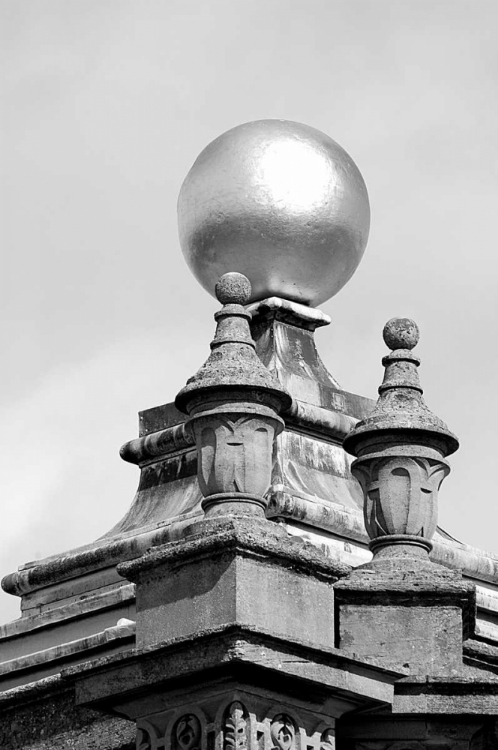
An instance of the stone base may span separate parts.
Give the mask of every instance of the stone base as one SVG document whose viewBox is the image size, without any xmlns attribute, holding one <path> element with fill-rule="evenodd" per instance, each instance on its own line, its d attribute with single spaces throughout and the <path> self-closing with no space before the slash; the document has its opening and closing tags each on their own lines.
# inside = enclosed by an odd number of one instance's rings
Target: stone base
<svg viewBox="0 0 498 750">
<path fill-rule="evenodd" d="M 414 558 L 374 561 L 355 570 L 352 574 L 335 585 L 337 633 L 336 645 L 348 652 L 367 658 L 374 656 L 390 667 L 401 666 L 409 669 L 412 674 L 447 675 L 462 670 L 462 643 L 473 628 L 475 613 L 475 590 L 473 584 L 463 581 L 460 573 Z"/>
<path fill-rule="evenodd" d="M 387 707 L 392 704 L 394 681 L 406 675 L 406 671 L 396 671 L 350 657 L 333 648 L 321 650 L 272 635 L 232 626 L 198 634 L 196 638 L 179 639 L 66 670 L 64 678 L 75 684 L 76 704 L 133 719 L 137 722 L 137 747 L 143 750 L 166 748 L 173 750 L 297 750 L 334 750 L 335 721 L 346 712 L 363 708 Z"/>
<path fill-rule="evenodd" d="M 135 561 L 120 566 L 120 572 L 137 583 L 137 646 L 150 645 L 174 638 L 194 636 L 200 632 L 234 623 L 270 631 L 285 637 L 301 639 L 321 648 L 334 645 L 333 583 L 348 570 L 344 565 L 328 558 L 315 547 L 287 534 L 282 528 L 263 519 L 260 523 L 255 518 L 228 517 L 198 522 L 184 540 L 163 546 Z"/>
</svg>

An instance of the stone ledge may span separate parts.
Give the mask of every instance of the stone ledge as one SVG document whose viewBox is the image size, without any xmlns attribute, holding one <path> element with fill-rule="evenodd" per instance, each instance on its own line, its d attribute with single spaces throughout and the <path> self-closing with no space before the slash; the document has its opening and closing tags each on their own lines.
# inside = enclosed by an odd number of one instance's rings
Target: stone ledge
<svg viewBox="0 0 498 750">
<path fill-rule="evenodd" d="M 410 677 L 399 680 L 395 685 L 394 689 L 393 714 L 452 714 L 461 716 L 476 714 L 481 716 L 490 715 L 498 715 L 498 677 L 470 676 L 458 675 L 441 678 L 435 677 Z"/>
<path fill-rule="evenodd" d="M 346 598 L 348 602 L 384 605 L 390 603 L 392 597 L 396 604 L 402 605 L 433 606 L 455 603 L 475 611 L 476 607 L 476 593 L 474 584 L 463 579 L 458 571 L 453 571 L 429 562 L 423 565 L 415 561 L 412 565 L 395 559 L 390 566 L 379 563 L 368 563 L 354 570 L 352 574 L 335 585 L 336 601 L 343 602 Z"/>
<path fill-rule="evenodd" d="M 305 542 L 298 537 L 288 535 L 280 526 L 265 520 L 257 522 L 254 518 L 232 517 L 228 516 L 214 521 L 200 521 L 192 527 L 192 536 L 152 549 L 142 557 L 119 565 L 118 572 L 127 579 L 137 581 L 141 579 L 143 574 L 163 565 L 174 567 L 185 564 L 188 560 L 222 555 L 233 549 L 247 555 L 269 557 L 280 564 L 290 566 L 302 574 L 329 580 L 336 580 L 350 572 L 351 568 L 338 560 L 329 558 L 319 549 L 309 542 Z"/>
<path fill-rule="evenodd" d="M 113 641 L 126 642 L 135 642 L 135 631 L 129 626 L 118 626 L 106 629 L 100 633 L 32 653 L 25 656 L 0 663 L 0 679 L 15 672 L 21 672 L 27 670 L 32 670 L 49 663 L 53 665 L 54 663 L 66 661 L 75 655 L 83 653 L 85 654 L 105 648 Z"/>
<path fill-rule="evenodd" d="M 134 701 L 142 694 L 155 694 L 161 703 L 161 692 L 182 686 L 189 691 L 193 679 L 225 679 L 230 675 L 238 680 L 261 681 L 263 687 L 276 678 L 281 688 L 295 690 L 298 683 L 301 689 L 324 691 L 331 690 L 361 704 L 391 704 L 394 681 L 407 674 L 407 670 L 387 668 L 373 660 L 361 660 L 334 648 L 317 649 L 302 641 L 281 638 L 275 634 L 250 628 L 241 623 L 231 623 L 220 628 L 207 630 L 194 638 L 177 638 L 152 646 L 108 657 L 64 670 L 61 677 L 76 684 L 77 703 L 111 712 L 116 704 L 121 712 L 127 700 Z"/>
<path fill-rule="evenodd" d="M 33 615 L 22 617 L 0 627 L 0 642 L 9 639 L 15 638 L 56 625 L 62 622 L 64 623 L 84 617 L 88 614 L 104 611 L 118 605 L 135 599 L 135 584 L 125 584 L 101 593 L 98 592 L 89 596 L 82 596 L 76 601 Z"/>
</svg>

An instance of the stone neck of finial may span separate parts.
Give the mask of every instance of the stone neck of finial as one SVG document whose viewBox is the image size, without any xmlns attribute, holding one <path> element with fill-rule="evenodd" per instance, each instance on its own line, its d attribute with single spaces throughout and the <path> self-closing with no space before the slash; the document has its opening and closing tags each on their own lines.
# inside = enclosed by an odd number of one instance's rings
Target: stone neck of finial
<svg viewBox="0 0 498 750">
<path fill-rule="evenodd" d="M 411 350 L 405 349 L 398 349 L 391 352 L 382 359 L 382 363 L 385 369 L 383 382 L 379 388 L 378 391 L 381 396 L 388 391 L 395 389 L 408 389 L 412 391 L 415 398 L 422 396 L 423 391 L 419 381 L 418 368 L 420 364 L 420 359 L 413 354 Z"/>
<path fill-rule="evenodd" d="M 221 311 L 216 312 L 214 316 L 217 326 L 215 336 L 210 345 L 212 351 L 225 344 L 236 344 L 250 346 L 254 351 L 255 345 L 250 330 L 251 313 L 246 310 L 241 304 L 225 304 Z"/>
</svg>

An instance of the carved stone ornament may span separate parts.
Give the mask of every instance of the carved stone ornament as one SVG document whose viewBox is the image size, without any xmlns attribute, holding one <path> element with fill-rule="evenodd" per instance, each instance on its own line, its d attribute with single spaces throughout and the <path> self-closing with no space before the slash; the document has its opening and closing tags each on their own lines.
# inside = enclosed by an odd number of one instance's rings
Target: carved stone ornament
<svg viewBox="0 0 498 750">
<path fill-rule="evenodd" d="M 313 711 L 305 711 L 298 714 L 290 707 L 279 704 L 270 704 L 267 697 L 243 694 L 236 690 L 229 698 L 225 697 L 218 703 L 209 697 L 206 704 L 190 704 L 182 711 L 167 710 L 137 721 L 137 750 L 335 750 L 335 738 L 334 721 L 323 721 L 323 714 L 315 715 Z"/>
<path fill-rule="evenodd" d="M 188 414 L 187 428 L 194 436 L 198 457 L 198 481 L 204 497 L 203 508 L 207 514 L 230 512 L 254 512 L 263 514 L 267 503 L 264 498 L 271 481 L 272 455 L 275 436 L 283 429 L 283 420 L 278 416 L 280 411 L 291 407 L 291 398 L 257 356 L 249 325 L 250 315 L 243 306 L 250 299 L 251 287 L 249 282 L 242 274 L 230 273 L 224 275 L 216 287 L 217 298 L 225 307 L 215 315 L 217 322 L 216 336 L 211 344 L 212 353 L 205 364 L 178 395 L 176 401 L 177 407 Z"/>
<path fill-rule="evenodd" d="M 289 715 L 282 713 L 275 716 L 272 722 L 270 730 L 271 737 L 273 744 L 272 750 L 294 750 L 295 746 L 296 728 L 292 719 Z"/>
<path fill-rule="evenodd" d="M 235 701 L 227 709 L 224 725 L 224 750 L 246 750 L 248 745 L 247 738 L 247 725 L 246 712 L 243 706 L 239 701 Z"/>
<path fill-rule="evenodd" d="M 449 465 L 444 461 L 426 457 L 388 456 L 384 458 L 359 460 L 355 462 L 353 473 L 362 486 L 365 500 L 364 507 L 364 518 L 367 531 L 371 540 L 390 535 L 409 535 L 430 540 L 435 532 L 437 525 L 437 492 L 444 478 L 449 473 Z"/>
<path fill-rule="evenodd" d="M 177 721 L 173 732 L 172 743 L 174 750 L 200 750 L 201 742 L 201 726 L 198 718 L 193 714 L 186 714 Z"/>
<path fill-rule="evenodd" d="M 328 728 L 321 732 L 320 743 L 320 750 L 335 750 L 336 745 L 335 744 L 335 732 L 332 728 Z"/>
<path fill-rule="evenodd" d="M 270 485 L 272 462 L 272 451 L 274 438 L 281 428 L 281 424 L 269 411 L 264 416 L 250 413 L 242 416 L 238 414 L 227 415 L 224 408 L 221 413 L 213 411 L 201 415 L 193 421 L 192 427 L 199 450 L 199 481 L 202 493 L 208 500 L 211 495 L 224 493 L 230 496 L 234 493 L 262 498 Z"/>
<path fill-rule="evenodd" d="M 437 527 L 437 492 L 450 468 L 444 458 L 458 448 L 458 441 L 442 421 L 431 412 L 424 403 L 417 370 L 420 362 L 411 352 L 419 338 L 418 326 L 410 319 L 391 319 L 384 328 L 384 341 L 394 350 L 382 360 L 385 367 L 384 381 L 379 389 L 379 398 L 373 413 L 365 420 L 358 423 L 344 441 L 344 448 L 358 459 L 352 463 L 352 473 L 360 482 L 364 496 L 364 516 L 366 529 L 371 540 L 370 546 L 375 555 L 386 554 L 387 546 L 393 555 L 395 547 L 411 555 L 416 547 L 419 554 L 429 552 L 432 546 L 430 541 Z"/>
<path fill-rule="evenodd" d="M 137 733 L 136 750 L 156 750 L 163 746 L 160 735 L 155 727 L 147 721 L 142 720 L 139 726 L 137 724 Z"/>
</svg>

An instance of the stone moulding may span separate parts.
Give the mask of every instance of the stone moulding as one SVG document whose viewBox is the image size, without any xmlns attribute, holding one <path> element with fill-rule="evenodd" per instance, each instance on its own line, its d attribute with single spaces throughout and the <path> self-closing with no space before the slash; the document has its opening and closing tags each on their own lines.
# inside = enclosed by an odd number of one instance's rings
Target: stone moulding
<svg viewBox="0 0 498 750">
<path fill-rule="evenodd" d="M 353 417 L 294 399 L 289 409 L 281 415 L 287 426 L 315 434 L 323 439 L 341 442 L 359 420 Z M 124 444 L 120 451 L 121 458 L 130 463 L 141 466 L 180 451 L 194 449 L 195 440 L 192 434 L 185 427 L 185 422 L 130 441 Z"/>
<path fill-rule="evenodd" d="M 88 572 L 105 568 L 138 557 L 151 548 L 181 538 L 185 528 L 191 525 L 194 520 L 200 518 L 200 513 L 196 512 L 171 519 L 168 523 L 146 528 L 140 533 L 130 532 L 119 537 L 109 538 L 86 549 L 79 550 L 23 568 L 4 577 L 2 581 L 3 590 L 13 595 L 21 596 L 51 585 L 75 578 Z M 334 533 L 337 529 L 336 520 L 340 519 L 340 536 L 347 540 L 355 540 L 366 546 L 368 538 L 364 530 L 362 512 L 320 502 L 293 496 L 278 489 L 270 499 L 270 509 L 271 515 L 307 523 L 308 514 L 317 528 Z M 498 583 L 498 559 L 480 550 L 453 540 L 448 541 L 442 536 L 437 536 L 433 540 L 432 561 L 450 568 L 461 570 L 465 576 L 484 582 Z"/>
<path fill-rule="evenodd" d="M 142 557 L 119 565 L 118 572 L 128 580 L 139 581 L 148 571 L 152 571 L 159 565 L 182 565 L 191 558 L 202 556 L 208 558 L 214 554 L 221 554 L 232 548 L 237 548 L 251 555 L 270 556 L 306 575 L 334 581 L 350 572 L 352 568 L 338 560 L 325 557 L 321 551 L 313 545 L 285 534 L 276 536 L 277 527 L 265 521 L 258 523 L 253 520 L 241 519 L 220 522 L 214 521 L 204 523 L 200 533 L 189 538 L 177 541 L 151 550 Z"/>
<path fill-rule="evenodd" d="M 62 672 L 62 677 L 75 685 L 77 704 L 106 711 L 117 704 L 121 714 L 135 719 L 144 693 L 151 695 L 167 691 L 169 682 L 178 685 L 178 680 L 187 677 L 189 696 L 192 701 L 192 687 L 201 674 L 210 674 L 210 685 L 219 678 L 225 686 L 228 679 L 234 679 L 238 685 L 249 677 L 253 687 L 260 682 L 267 691 L 275 684 L 281 692 L 289 690 L 295 695 L 295 687 L 306 690 L 306 700 L 323 700 L 328 691 L 339 691 L 342 701 L 355 707 L 362 704 L 375 705 L 392 703 L 394 681 L 409 674 L 406 669 L 381 665 L 374 659 L 361 660 L 332 647 L 318 649 L 301 640 L 280 637 L 272 632 L 247 627 L 237 623 L 228 623 L 220 627 L 201 632 L 194 639 L 182 637 L 68 668 Z M 286 679 L 282 681 L 282 664 L 286 665 Z M 165 706 L 159 694 L 158 706 Z"/>
<path fill-rule="evenodd" d="M 401 679 L 396 683 L 394 691 L 393 714 L 444 714 L 452 716 L 477 715 L 498 716 L 498 681 L 495 675 L 480 674 L 480 676 L 470 675 L 458 675 L 441 677 L 421 676 L 412 676 Z"/>
<path fill-rule="evenodd" d="M 130 441 L 124 444 L 120 450 L 120 455 L 123 460 L 140 466 L 147 462 L 172 453 L 193 447 L 195 443 L 194 439 L 190 432 L 186 430 L 185 423 L 182 423 Z"/>
<path fill-rule="evenodd" d="M 0 663 L 0 677 L 3 678 L 8 675 L 28 670 L 41 669 L 47 664 L 66 661 L 76 655 L 84 654 L 84 659 L 89 654 L 101 650 L 106 649 L 115 642 L 134 644 L 135 638 L 135 631 L 133 625 L 111 627 L 99 633 L 38 651 L 15 659 Z"/>
</svg>

